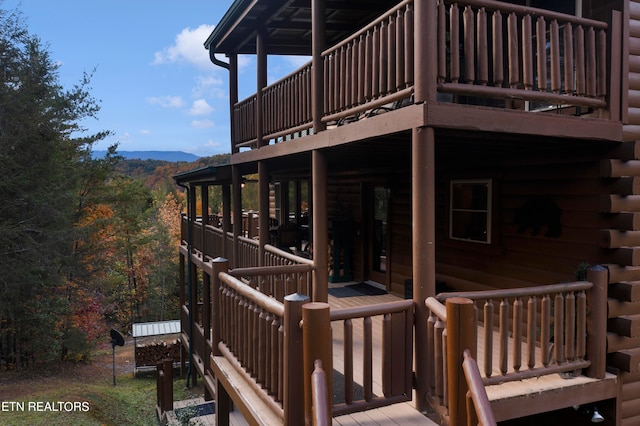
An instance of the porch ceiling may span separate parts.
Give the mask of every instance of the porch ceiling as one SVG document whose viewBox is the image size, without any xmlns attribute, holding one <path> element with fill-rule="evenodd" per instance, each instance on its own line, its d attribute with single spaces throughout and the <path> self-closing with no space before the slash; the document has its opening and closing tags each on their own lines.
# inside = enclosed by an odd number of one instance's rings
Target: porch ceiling
<svg viewBox="0 0 640 426">
<path fill-rule="evenodd" d="M 379 138 L 370 139 L 354 143 L 340 145 L 329 148 L 322 149 L 326 156 L 327 167 L 331 174 L 361 174 L 373 171 L 387 170 L 393 172 L 405 170 L 410 166 L 411 156 L 410 134 L 403 132 Z M 311 176 L 311 151 L 301 153 L 272 158 L 268 160 L 270 169 L 276 178 L 288 176 Z"/>
<path fill-rule="evenodd" d="M 311 0 L 236 0 L 223 17 L 205 43 L 206 49 L 213 49 L 215 53 L 256 54 L 256 30 L 262 26 L 266 29 L 267 39 L 267 54 L 276 55 L 311 55 Z M 330 47 L 364 26 L 398 2 L 394 0 L 326 0 L 326 44 Z"/>
</svg>

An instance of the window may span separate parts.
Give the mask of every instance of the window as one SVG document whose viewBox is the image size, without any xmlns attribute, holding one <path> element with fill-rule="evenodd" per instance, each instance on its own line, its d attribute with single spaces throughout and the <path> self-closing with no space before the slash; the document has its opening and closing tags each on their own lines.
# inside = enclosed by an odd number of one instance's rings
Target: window
<svg viewBox="0 0 640 426">
<path fill-rule="evenodd" d="M 451 180 L 450 187 L 450 215 L 449 238 L 457 240 L 488 244 L 491 244 L 491 201 L 492 183 L 491 179 L 475 179 L 473 180 Z"/>
</svg>

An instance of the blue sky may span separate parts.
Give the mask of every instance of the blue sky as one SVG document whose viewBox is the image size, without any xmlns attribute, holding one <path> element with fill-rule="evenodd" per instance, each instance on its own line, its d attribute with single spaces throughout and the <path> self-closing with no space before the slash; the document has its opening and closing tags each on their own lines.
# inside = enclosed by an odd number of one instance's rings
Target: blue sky
<svg viewBox="0 0 640 426">
<path fill-rule="evenodd" d="M 228 71 L 211 64 L 203 43 L 231 4 L 231 0 L 0 0 L 0 6 L 6 10 L 19 9 L 23 14 L 30 32 L 36 35 L 47 45 L 53 60 L 59 62 L 60 81 L 67 89 L 79 82 L 85 72 L 94 71 L 90 93 L 100 101 L 101 109 L 97 119 L 82 123 L 92 132 L 110 129 L 115 135 L 104 142 L 94 145 L 99 150 L 117 142 L 121 151 L 144 150 L 179 150 L 205 156 L 229 152 Z M 255 59 L 250 57 L 240 58 L 240 100 L 255 92 Z M 269 80 L 274 81 L 289 73 L 306 60 L 299 58 L 269 58 Z"/>
</svg>

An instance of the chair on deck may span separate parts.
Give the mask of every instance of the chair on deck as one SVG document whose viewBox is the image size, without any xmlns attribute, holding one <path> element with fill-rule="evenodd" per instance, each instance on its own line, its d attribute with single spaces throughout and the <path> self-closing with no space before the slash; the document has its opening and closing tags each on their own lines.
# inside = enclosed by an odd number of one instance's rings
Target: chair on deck
<svg viewBox="0 0 640 426">
<path fill-rule="evenodd" d="M 284 249 L 288 249 L 291 247 L 297 247 L 299 230 L 297 224 L 292 222 L 285 222 L 279 226 L 277 231 L 276 238 L 276 243 L 277 247 Z"/>
</svg>

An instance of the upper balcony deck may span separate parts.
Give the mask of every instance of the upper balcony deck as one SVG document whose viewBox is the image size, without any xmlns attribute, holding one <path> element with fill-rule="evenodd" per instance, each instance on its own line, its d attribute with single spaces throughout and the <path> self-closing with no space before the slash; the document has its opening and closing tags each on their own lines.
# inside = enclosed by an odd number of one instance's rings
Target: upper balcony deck
<svg viewBox="0 0 640 426">
<path fill-rule="evenodd" d="M 621 127 L 621 64 L 622 40 L 620 14 L 614 11 L 606 22 L 490 0 L 475 0 L 430 2 L 418 5 L 414 0 L 404 0 L 349 37 L 325 50 L 317 61 L 322 70 L 322 79 L 313 71 L 314 61 L 234 105 L 232 115 L 232 149 L 234 153 L 309 135 L 343 126 L 391 110 L 414 104 L 469 107 L 463 115 L 473 115 L 475 111 L 507 111 L 550 112 L 587 118 L 584 122 L 610 124 L 607 131 Z M 426 113 L 417 115 L 424 121 L 413 125 L 438 125 Z M 449 123 L 442 126 L 457 126 Z"/>
</svg>

